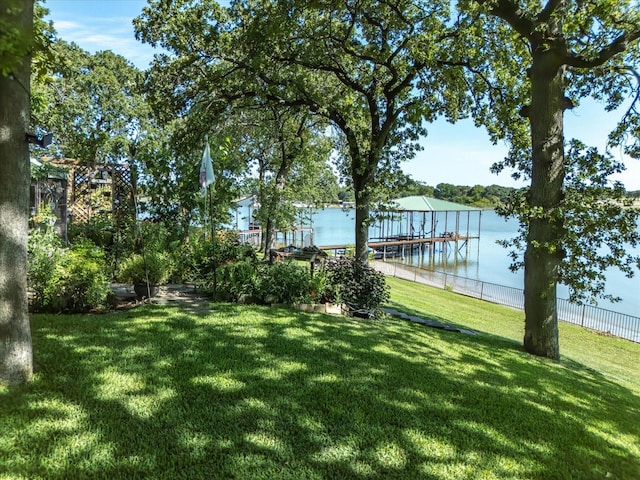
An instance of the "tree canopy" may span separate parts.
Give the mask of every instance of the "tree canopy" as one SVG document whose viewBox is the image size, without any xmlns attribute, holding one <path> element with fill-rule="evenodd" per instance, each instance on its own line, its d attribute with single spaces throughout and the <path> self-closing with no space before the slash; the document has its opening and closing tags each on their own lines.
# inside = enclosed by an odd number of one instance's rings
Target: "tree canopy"
<svg viewBox="0 0 640 480">
<path fill-rule="evenodd" d="M 130 160 L 130 148 L 138 138 L 149 131 L 151 112 L 141 91 L 143 76 L 141 72 L 122 56 L 106 51 L 90 54 L 74 44 L 69 44 L 61 39 L 52 43 L 51 52 L 54 61 L 48 75 L 34 86 L 39 97 L 45 99 L 35 113 L 35 123 L 42 129 L 55 133 L 54 142 L 47 152 L 57 156 L 73 158 L 85 163 L 116 163 Z"/>
<path fill-rule="evenodd" d="M 451 50 L 454 35 L 449 2 L 423 2 L 325 1 L 313 2 L 264 0 L 252 2 L 234 2 L 226 9 L 211 1 L 170 3 L 153 0 L 136 21 L 137 34 L 140 39 L 165 48 L 173 54 L 158 57 L 153 67 L 152 81 L 157 81 L 162 96 L 175 112 L 184 113 L 197 104 L 220 109 L 228 108 L 229 101 L 252 98 L 288 106 L 302 106 L 330 122 L 338 136 L 341 171 L 354 188 L 356 204 L 356 251 L 359 258 L 365 258 L 370 205 L 375 198 L 379 172 L 397 167 L 397 162 L 412 155 L 417 147 L 416 141 L 424 132 L 424 124 L 442 113 L 455 120 L 465 108 L 464 85 L 461 78 L 438 61 L 434 52 Z"/>
</svg>

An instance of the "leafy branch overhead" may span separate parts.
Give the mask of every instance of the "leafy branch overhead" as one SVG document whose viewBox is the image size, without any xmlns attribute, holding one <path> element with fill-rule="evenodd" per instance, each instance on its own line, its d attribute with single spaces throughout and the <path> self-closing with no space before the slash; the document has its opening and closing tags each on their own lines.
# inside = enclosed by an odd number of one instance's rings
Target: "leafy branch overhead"
<svg viewBox="0 0 640 480">
<path fill-rule="evenodd" d="M 330 122 L 341 147 L 339 157 L 341 172 L 352 183 L 356 201 L 356 248 L 358 257 L 366 257 L 366 232 L 370 206 L 380 186 L 376 179 L 380 167 L 396 168 L 400 160 L 411 156 L 417 148 L 417 141 L 425 132 L 424 125 L 443 113 L 452 119 L 460 118 L 468 108 L 465 79 L 437 62 L 437 52 L 454 51 L 455 30 L 452 25 L 448 2 L 404 1 L 393 3 L 368 1 L 362 2 L 233 2 L 227 10 L 212 2 L 172 2 L 152 1 L 135 23 L 139 39 L 167 48 L 172 54 L 157 59 L 150 78 L 158 87 L 157 99 L 168 98 L 176 114 L 185 114 L 194 105 L 215 109 L 240 107 L 247 102 L 305 108 Z"/>
</svg>

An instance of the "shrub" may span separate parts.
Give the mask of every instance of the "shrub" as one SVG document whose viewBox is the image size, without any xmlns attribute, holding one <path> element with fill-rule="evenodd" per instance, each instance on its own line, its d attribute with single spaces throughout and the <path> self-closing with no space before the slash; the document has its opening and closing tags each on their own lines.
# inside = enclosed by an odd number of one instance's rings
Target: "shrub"
<svg viewBox="0 0 640 480">
<path fill-rule="evenodd" d="M 298 303 L 310 301 L 311 281 L 310 273 L 307 267 L 300 266 L 293 263 L 283 262 L 284 263 L 265 264 L 260 274 L 259 290 L 258 297 L 266 303 L 278 303 L 292 305 Z"/>
<path fill-rule="evenodd" d="M 310 274 L 306 267 L 299 266 L 293 263 L 284 263 L 268 264 L 249 259 L 242 259 L 222 266 L 218 271 L 217 296 L 218 300 L 237 301 L 242 297 L 248 297 L 244 300 L 259 303 L 277 303 L 291 305 L 311 300 L 311 279 Z"/>
<path fill-rule="evenodd" d="M 171 273 L 171 262 L 166 254 L 154 251 L 150 251 L 143 254 L 134 254 L 128 257 L 122 264 L 119 276 L 120 280 L 134 284 L 139 284 L 146 283 L 148 278 L 149 284 L 156 285 L 166 282 Z"/>
<path fill-rule="evenodd" d="M 90 222 L 73 222 L 68 225 L 68 237 L 70 241 L 74 243 L 84 240 L 89 240 L 98 246 L 104 249 L 108 249 L 113 246 L 115 233 L 116 229 L 113 222 L 109 216 L 104 214 L 93 215 Z"/>
<path fill-rule="evenodd" d="M 194 282 L 202 280 L 207 272 L 210 268 L 212 260 L 212 251 L 210 243 L 205 242 L 196 236 L 189 238 L 189 242 L 182 243 L 178 248 L 169 250 L 174 252 L 175 269 L 174 274 L 177 280 Z"/>
<path fill-rule="evenodd" d="M 46 229 L 35 228 L 30 230 L 28 244 L 28 285 L 33 293 L 33 300 L 32 305 L 35 310 L 43 309 L 46 303 L 45 297 L 45 293 L 55 273 L 57 264 L 59 263 L 63 252 L 62 245 L 59 236 L 54 232 L 52 228 Z"/>
<path fill-rule="evenodd" d="M 176 263 L 175 275 L 179 280 L 196 282 L 205 287 L 210 287 L 213 282 L 213 276 L 214 266 L 222 267 L 239 260 L 257 261 L 255 250 L 250 245 L 240 245 L 237 239 L 237 232 L 233 231 L 231 233 L 221 232 L 217 235 L 215 245 L 209 240 L 205 240 L 200 236 L 195 235 L 191 237 L 189 243 L 183 243 L 181 248 L 173 249 L 179 253 L 176 257 Z"/>
<path fill-rule="evenodd" d="M 242 259 L 225 265 L 218 269 L 217 296 L 218 300 L 237 301 L 242 297 L 247 297 L 245 301 L 264 303 L 278 303 L 290 305 L 309 302 L 322 303 L 326 302 L 345 303 L 353 310 L 371 317 L 377 315 L 379 306 L 389 299 L 389 291 L 383 274 L 352 258 L 340 258 L 327 261 L 324 269 L 319 270 L 311 277 L 308 267 L 289 262 L 271 264 L 259 263 L 253 259 Z"/>
<path fill-rule="evenodd" d="M 36 247 L 31 249 L 33 253 L 29 267 L 31 286 L 35 293 L 33 308 L 37 310 L 47 311 L 84 312 L 104 306 L 111 291 L 107 274 L 103 251 L 88 240 L 83 240 L 66 249 L 58 248 L 50 254 L 45 254 L 51 261 L 45 261 L 43 257 L 44 250 Z"/>
<path fill-rule="evenodd" d="M 309 301 L 313 303 L 324 303 L 333 301 L 328 296 L 330 285 L 328 284 L 328 280 L 326 272 L 324 269 L 316 269 L 314 274 L 309 281 Z"/>
<path fill-rule="evenodd" d="M 249 260 L 241 260 L 225 265 L 218 269 L 218 275 L 216 295 L 217 299 L 236 302 L 244 295 L 249 295 L 255 300 L 258 296 L 258 286 L 260 282 L 256 262 Z"/>
<path fill-rule="evenodd" d="M 357 310 L 367 310 L 374 312 L 389 299 L 390 293 L 383 274 L 375 270 L 356 258 L 331 258 L 325 266 L 326 281 L 327 285 L 325 294 L 330 302 L 337 303 L 344 303 Z"/>
<path fill-rule="evenodd" d="M 216 233 L 215 258 L 220 266 L 236 260 L 246 259 L 256 261 L 256 250 L 250 245 L 244 244 L 240 244 L 237 230 L 221 230 Z"/>
</svg>

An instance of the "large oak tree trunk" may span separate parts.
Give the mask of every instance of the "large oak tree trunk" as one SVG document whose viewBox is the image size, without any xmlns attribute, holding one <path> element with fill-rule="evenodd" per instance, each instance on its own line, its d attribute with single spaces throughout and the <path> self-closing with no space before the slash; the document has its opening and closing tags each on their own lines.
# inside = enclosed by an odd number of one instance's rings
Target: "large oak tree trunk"
<svg viewBox="0 0 640 480">
<path fill-rule="evenodd" d="M 32 374 L 32 348 L 27 299 L 27 255 L 30 166 L 29 152 L 26 137 L 30 114 L 30 100 L 28 90 L 30 82 L 30 56 L 25 56 L 9 76 L 0 78 L 0 383 L 14 384 L 28 380 Z M 25 38 L 30 38 L 33 20 L 33 5 L 31 0 L 17 2 L 23 10 L 17 15 L 9 13 L 7 0 L 0 0 L 0 16 L 12 16 L 9 20 L 17 23 L 27 34 Z"/>
<path fill-rule="evenodd" d="M 261 251 L 268 257 L 270 251 L 274 246 L 276 235 L 276 225 L 273 219 L 276 215 L 276 211 L 283 200 L 287 176 L 290 171 L 290 166 L 292 162 L 292 157 L 284 157 L 276 176 L 274 190 L 266 195 L 270 195 L 270 197 L 264 198 L 264 204 L 268 210 L 266 218 L 263 223 L 262 240 Z"/>
<path fill-rule="evenodd" d="M 525 305 L 525 323 L 524 348 L 528 353 L 559 360 L 559 349 L 556 287 L 561 248 L 558 242 L 562 231 L 562 219 L 557 209 L 562 199 L 564 176 L 563 116 L 564 104 L 564 69 L 561 65 L 560 56 L 549 50 L 544 52 L 534 52 L 532 67 L 530 73 L 532 93 L 529 115 L 532 145 L 532 168 L 531 185 L 528 200 L 534 214 L 529 224 L 527 244 L 524 258 L 525 268 L 524 283 Z"/>
</svg>

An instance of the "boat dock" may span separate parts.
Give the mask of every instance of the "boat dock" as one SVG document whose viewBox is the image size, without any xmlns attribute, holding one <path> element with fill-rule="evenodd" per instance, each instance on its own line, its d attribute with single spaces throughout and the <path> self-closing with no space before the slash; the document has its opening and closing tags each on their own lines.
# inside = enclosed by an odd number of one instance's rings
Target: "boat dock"
<svg viewBox="0 0 640 480">
<path fill-rule="evenodd" d="M 471 240 L 480 238 L 480 225 L 482 212 L 480 209 L 443 200 L 420 196 L 412 196 L 394 200 L 390 210 L 378 212 L 377 220 L 368 227 L 368 246 L 376 258 L 394 258 L 425 253 L 460 251 Z M 287 246 L 306 247 L 315 245 L 313 223 L 311 226 L 301 225 L 293 225 L 285 231 L 276 232 L 274 247 Z M 260 246 L 261 230 L 252 227 L 250 222 L 248 230 L 240 230 L 238 234 L 241 242 Z M 331 251 L 338 255 L 343 255 L 348 251 L 353 250 L 353 244 L 341 244 L 319 245 L 320 250 Z M 333 229 L 324 224 L 323 239 L 331 238 L 326 231 Z M 346 235 L 341 234 L 338 241 L 345 242 Z"/>
<path fill-rule="evenodd" d="M 423 251 L 428 251 L 438 244 L 442 246 L 443 250 L 449 247 L 451 243 L 455 243 L 455 249 L 459 250 L 463 248 L 469 240 L 478 239 L 479 235 L 460 235 L 453 232 L 443 232 L 438 236 L 420 237 L 398 236 L 383 238 L 373 238 L 368 241 L 368 247 L 374 250 L 374 257 L 383 259 L 404 256 L 416 250 Z M 353 248 L 353 245 L 324 245 L 317 248 L 327 251 L 333 251 L 335 255 L 344 254 L 348 248 Z"/>
</svg>

